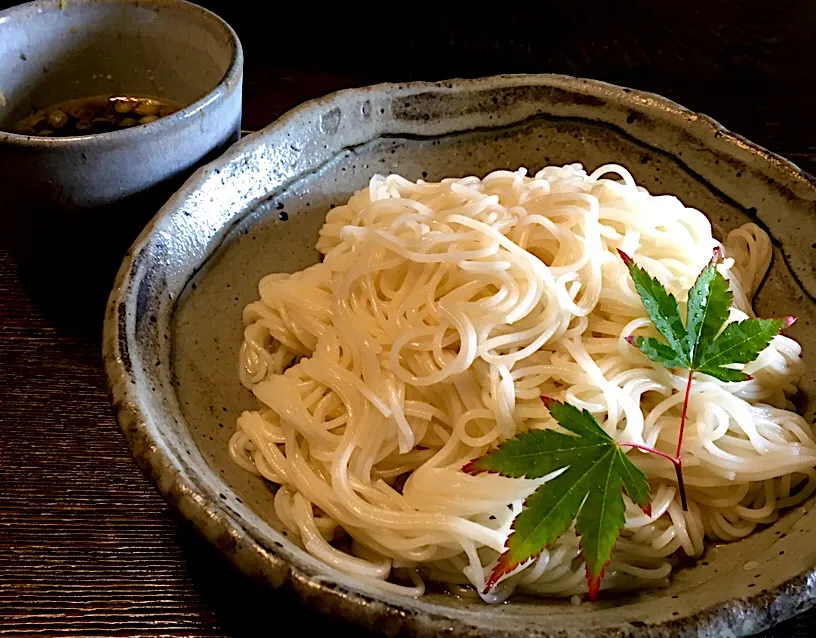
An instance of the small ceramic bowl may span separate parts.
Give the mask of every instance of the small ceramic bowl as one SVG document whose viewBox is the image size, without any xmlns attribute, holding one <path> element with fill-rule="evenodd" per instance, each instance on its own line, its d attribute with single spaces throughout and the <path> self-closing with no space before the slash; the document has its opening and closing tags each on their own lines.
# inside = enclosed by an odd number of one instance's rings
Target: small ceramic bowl
<svg viewBox="0 0 816 638">
<path fill-rule="evenodd" d="M 0 155 L 0 191 L 3 195 L 2 233 L 26 268 L 63 272 L 69 267 L 81 278 L 100 276 L 108 289 L 119 260 L 136 234 L 194 168 L 217 156 L 240 136 L 243 59 L 241 45 L 234 31 L 219 17 L 201 7 L 177 0 L 69 0 L 62 9 L 58 0 L 40 0 L 0 12 Z M 16 121 L 34 111 L 70 99 L 113 94 L 145 95 L 165 98 L 187 105 L 181 111 L 146 125 L 91 136 L 52 138 L 7 133 Z"/>
<path fill-rule="evenodd" d="M 500 606 L 434 592 L 418 599 L 381 592 L 315 559 L 281 530 L 269 485 L 232 462 L 227 447 L 240 411 L 256 407 L 255 399 L 239 382 L 236 364 L 243 334 L 242 308 L 257 297 L 257 281 L 267 273 L 296 271 L 318 261 L 314 245 L 327 211 L 367 184 L 373 174 L 397 172 L 410 179 L 483 174 L 495 169 L 530 168 L 580 161 L 590 170 L 612 161 L 623 163 L 653 193 L 676 193 L 686 205 L 705 211 L 719 235 L 750 220 L 763 225 L 775 239 L 772 270 L 754 303 L 759 315 L 794 314 L 800 318 L 789 334 L 804 344 L 803 412 L 810 423 L 816 407 L 816 275 L 814 264 L 816 183 L 790 163 L 725 130 L 715 122 L 658 96 L 595 82 L 559 76 L 512 76 L 427 84 L 384 85 L 342 92 L 304 105 L 244 141 L 190 179 L 144 231 L 123 263 L 107 310 L 103 351 L 118 418 L 135 458 L 166 498 L 241 569 L 297 594 L 326 613 L 341 616 L 391 636 L 445 636 L 504 638 L 598 638 L 607 636 L 653 638 L 680 636 L 731 637 L 755 633 L 816 603 L 816 500 L 811 499 L 738 543 L 711 544 L 701 562 L 675 572 L 668 588 L 604 596 L 596 604 L 517 597 Z"/>
</svg>

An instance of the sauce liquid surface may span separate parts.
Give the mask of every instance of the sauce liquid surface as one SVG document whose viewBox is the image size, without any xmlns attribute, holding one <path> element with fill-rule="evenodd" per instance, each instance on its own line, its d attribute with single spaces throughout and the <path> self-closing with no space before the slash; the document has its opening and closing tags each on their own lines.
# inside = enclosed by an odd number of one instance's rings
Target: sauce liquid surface
<svg viewBox="0 0 816 638">
<path fill-rule="evenodd" d="M 147 124 L 174 113 L 184 107 L 180 104 L 166 99 L 146 96 L 112 95 L 102 95 L 65 101 L 39 110 L 19 120 L 12 128 L 12 132 L 25 135 L 52 137 L 82 136 L 115 131 L 135 126 Z"/>
</svg>

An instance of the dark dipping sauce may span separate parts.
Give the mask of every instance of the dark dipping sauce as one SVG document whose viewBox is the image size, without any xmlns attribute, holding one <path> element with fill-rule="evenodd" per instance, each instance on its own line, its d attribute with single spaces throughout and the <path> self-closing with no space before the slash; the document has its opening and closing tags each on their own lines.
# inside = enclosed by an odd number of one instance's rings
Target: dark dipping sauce
<svg viewBox="0 0 816 638">
<path fill-rule="evenodd" d="M 57 137 L 80 136 L 111 132 L 150 123 L 174 113 L 183 108 L 181 104 L 162 98 L 120 95 L 104 95 L 66 101 L 37 111 L 23 118 L 12 127 L 11 131 L 18 134 L 47 137 Z"/>
</svg>

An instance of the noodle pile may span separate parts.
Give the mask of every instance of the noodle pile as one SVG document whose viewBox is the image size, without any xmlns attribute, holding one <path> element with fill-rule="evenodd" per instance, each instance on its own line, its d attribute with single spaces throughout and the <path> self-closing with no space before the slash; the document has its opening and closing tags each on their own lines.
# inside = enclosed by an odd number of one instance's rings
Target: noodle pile
<svg viewBox="0 0 816 638">
<path fill-rule="evenodd" d="M 236 463 L 278 485 L 274 506 L 281 523 L 315 558 L 384 590 L 421 596 L 428 581 L 444 582 L 455 592 L 481 592 L 523 501 L 542 481 L 462 473 L 463 464 L 520 432 L 555 424 L 538 397 L 544 394 L 590 411 L 610 436 L 674 453 L 687 374 L 654 364 L 624 340 L 633 333 L 657 336 L 616 249 L 625 251 L 676 295 L 685 314 L 686 293 L 719 244 L 705 215 L 670 196 L 651 196 L 620 165 L 603 166 L 590 175 L 575 164 L 545 168 L 529 178 L 524 169 L 429 183 L 377 176 L 346 204 L 329 212 L 317 245 L 325 260 L 298 273 L 267 275 L 259 284 L 260 299 L 244 309 L 245 337 L 240 356 L 241 381 L 259 400 L 259 409 L 241 414 L 229 448 Z M 603 582 L 603 589 L 665 585 L 677 552 L 700 556 L 706 539 L 735 540 L 778 518 L 780 509 L 802 502 L 816 489 L 816 442 L 810 427 L 787 400 L 803 370 L 798 343 L 780 335 L 745 370 L 753 380 L 727 384 L 698 373 L 691 395 L 683 456 L 690 511 L 680 509 L 673 466 L 663 459 L 629 448 L 626 454 L 650 477 L 653 515 L 649 517 L 626 499 L 626 524 Z M 553 597 L 586 593 L 585 575 L 573 529 L 537 558 L 519 567 L 482 598 L 495 603 L 517 591 Z M 736 296 L 730 321 L 752 316 L 751 300 L 771 261 L 771 241 L 756 225 L 748 224 L 727 236 L 721 269 Z"/>
</svg>

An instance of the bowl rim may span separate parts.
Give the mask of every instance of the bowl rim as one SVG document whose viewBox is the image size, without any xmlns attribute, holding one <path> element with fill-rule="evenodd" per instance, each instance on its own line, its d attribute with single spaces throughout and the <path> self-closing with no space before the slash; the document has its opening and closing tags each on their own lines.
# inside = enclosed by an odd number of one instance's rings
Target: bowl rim
<svg viewBox="0 0 816 638">
<path fill-rule="evenodd" d="M 561 88 L 575 94 L 611 97 L 627 106 L 649 112 L 660 111 L 664 117 L 695 127 L 702 133 L 726 143 L 735 154 L 746 153 L 784 172 L 786 176 L 816 194 L 816 180 L 794 163 L 734 133 L 709 116 L 694 112 L 667 98 L 649 92 L 561 74 L 508 74 L 469 79 L 454 79 L 438 82 L 383 83 L 365 87 L 341 90 L 300 104 L 260 131 L 233 145 L 222 157 L 197 170 L 142 231 L 123 260 L 108 302 L 103 333 L 103 360 L 117 420 L 137 462 L 162 495 L 216 547 L 225 541 L 246 543 L 245 551 L 260 557 L 267 572 L 247 565 L 236 552 L 223 551 L 238 568 L 251 576 L 268 581 L 274 588 L 285 587 L 292 590 L 306 603 L 329 613 L 335 612 L 370 629 L 388 622 L 388 632 L 427 636 L 443 633 L 452 636 L 474 636 L 481 628 L 456 615 L 438 615 L 389 602 L 377 596 L 323 579 L 259 543 L 219 499 L 205 490 L 199 477 L 189 472 L 184 460 L 173 456 L 165 441 L 151 434 L 146 412 L 140 407 L 134 384 L 129 379 L 122 357 L 128 357 L 125 325 L 120 314 L 131 292 L 129 285 L 140 252 L 161 222 L 165 222 L 211 173 L 219 173 L 221 168 L 248 151 L 264 145 L 267 136 L 284 129 L 300 115 L 329 105 L 339 97 L 367 92 L 494 89 L 518 86 L 540 86 Z M 674 635 L 681 631 L 694 635 L 720 635 L 719 630 L 750 626 L 749 634 L 763 630 L 816 605 L 816 567 L 811 567 L 771 589 L 719 602 L 681 618 L 654 623 L 633 623 L 617 628 L 621 635 L 640 638 Z M 542 628 L 541 636 L 564 636 L 585 638 L 608 635 L 605 628 L 587 627 L 579 631 Z M 368 615 L 352 613 L 361 607 L 368 607 Z M 518 635 L 497 630 L 489 635 Z M 789 606 L 775 608 L 783 598 Z M 738 631 L 726 635 L 747 635 Z"/>
<path fill-rule="evenodd" d="M 0 129 L 0 146 L 37 149 L 72 148 L 109 144 L 127 143 L 143 135 L 145 130 L 158 134 L 160 128 L 189 122 L 216 102 L 223 99 L 232 92 L 232 88 L 240 85 L 244 63 L 244 53 L 239 37 L 232 27 L 216 13 L 187 0 L 99 0 L 68 0 L 65 7 L 61 9 L 59 1 L 48 2 L 41 0 L 34 0 L 0 11 L 0 28 L 4 22 L 12 20 L 31 20 L 44 13 L 68 12 L 79 6 L 100 5 L 121 5 L 131 8 L 148 8 L 155 7 L 175 10 L 197 16 L 204 23 L 216 26 L 229 38 L 228 43 L 231 49 L 231 57 L 227 69 L 212 89 L 196 100 L 176 112 L 152 122 L 116 131 L 63 137 L 45 137 L 21 134 Z"/>
</svg>

